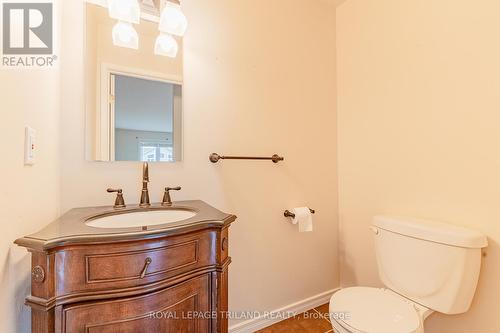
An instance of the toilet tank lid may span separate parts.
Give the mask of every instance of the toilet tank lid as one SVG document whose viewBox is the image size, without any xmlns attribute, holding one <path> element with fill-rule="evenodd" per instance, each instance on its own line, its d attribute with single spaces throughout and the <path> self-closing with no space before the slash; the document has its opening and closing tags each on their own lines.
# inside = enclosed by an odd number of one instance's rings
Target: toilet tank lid
<svg viewBox="0 0 500 333">
<path fill-rule="evenodd" d="M 486 236 L 477 231 L 445 223 L 421 219 L 404 217 L 390 216 L 374 216 L 373 225 L 381 229 L 415 238 L 439 243 L 454 246 L 469 248 L 484 248 L 488 245 Z"/>
</svg>

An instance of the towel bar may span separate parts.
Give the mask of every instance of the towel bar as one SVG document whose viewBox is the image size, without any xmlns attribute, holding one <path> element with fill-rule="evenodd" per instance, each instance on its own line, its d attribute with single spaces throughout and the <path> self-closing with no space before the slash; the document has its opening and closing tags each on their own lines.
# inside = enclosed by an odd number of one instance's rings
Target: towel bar
<svg viewBox="0 0 500 333">
<path fill-rule="evenodd" d="M 212 153 L 209 157 L 209 160 L 213 163 L 217 163 L 219 160 L 224 159 L 245 160 L 270 160 L 274 163 L 277 163 L 284 160 L 284 157 L 282 157 L 276 154 L 270 157 L 256 157 L 236 156 L 223 156 L 216 153 Z"/>
</svg>

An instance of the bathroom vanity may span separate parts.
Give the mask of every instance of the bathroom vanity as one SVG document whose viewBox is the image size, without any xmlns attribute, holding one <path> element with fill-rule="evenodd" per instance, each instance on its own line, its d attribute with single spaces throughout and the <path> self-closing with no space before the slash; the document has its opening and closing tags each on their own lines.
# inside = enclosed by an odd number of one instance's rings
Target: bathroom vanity
<svg viewBox="0 0 500 333">
<path fill-rule="evenodd" d="M 37 233 L 18 239 L 15 243 L 28 249 L 31 254 L 31 295 L 27 297 L 26 304 L 32 308 L 32 332 L 84 333 L 135 332 L 227 332 L 228 266 L 231 260 L 228 254 L 228 228 L 237 216 L 223 213 L 201 201 L 185 201 L 173 203 L 169 208 L 155 203 L 149 207 L 130 206 L 126 208 L 100 207 L 73 209 Z M 166 222 L 171 211 L 174 218 L 166 223 L 158 223 L 158 214 L 165 214 Z M 117 221 L 131 222 L 132 227 L 117 227 Z M 148 225 L 148 215 L 156 223 Z"/>
</svg>

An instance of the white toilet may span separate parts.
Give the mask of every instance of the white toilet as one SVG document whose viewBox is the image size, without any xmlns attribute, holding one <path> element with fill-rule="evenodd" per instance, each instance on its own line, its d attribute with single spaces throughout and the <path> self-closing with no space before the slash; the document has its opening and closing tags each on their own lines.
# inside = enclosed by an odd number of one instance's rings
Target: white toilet
<svg viewBox="0 0 500 333">
<path fill-rule="evenodd" d="M 434 311 L 446 314 L 458 314 L 468 311 L 476 289 L 481 263 L 481 249 L 487 246 L 487 238 L 479 232 L 443 223 L 416 219 L 381 216 L 376 216 L 373 222 L 372 228 L 375 238 L 375 246 L 379 275 L 387 289 L 363 287 L 354 287 L 342 289 L 334 294 L 330 301 L 330 316 L 335 333 L 424 333 L 424 320 Z"/>
</svg>

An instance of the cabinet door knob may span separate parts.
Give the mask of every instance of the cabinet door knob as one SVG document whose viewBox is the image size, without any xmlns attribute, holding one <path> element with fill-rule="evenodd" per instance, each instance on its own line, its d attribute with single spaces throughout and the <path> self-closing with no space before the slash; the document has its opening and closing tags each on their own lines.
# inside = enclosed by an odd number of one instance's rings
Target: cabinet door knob
<svg viewBox="0 0 500 333">
<path fill-rule="evenodd" d="M 140 275 L 140 277 L 141 279 L 145 277 L 147 270 L 149 266 L 152 262 L 152 259 L 149 257 L 147 257 L 145 261 L 145 264 L 143 269 Z"/>
</svg>

